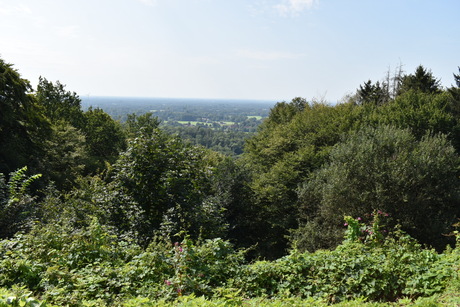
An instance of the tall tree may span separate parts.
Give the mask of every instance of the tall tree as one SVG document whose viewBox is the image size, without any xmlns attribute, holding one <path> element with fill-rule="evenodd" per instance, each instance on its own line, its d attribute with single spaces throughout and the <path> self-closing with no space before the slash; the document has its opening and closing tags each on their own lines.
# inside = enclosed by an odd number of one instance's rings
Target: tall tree
<svg viewBox="0 0 460 307">
<path fill-rule="evenodd" d="M 105 162 L 114 163 L 118 157 L 119 153 L 125 149 L 126 145 L 126 140 L 120 123 L 114 120 L 100 108 L 94 108 L 90 107 L 84 114 L 84 127 L 81 129 L 85 137 L 90 161 L 88 162 L 87 169 L 91 174 L 105 169 Z"/>
<path fill-rule="evenodd" d="M 394 101 L 376 110 L 372 116 L 364 120 L 374 125 L 380 123 L 394 125 L 401 128 L 409 128 L 416 137 L 420 138 L 430 131 L 436 133 L 440 132 L 454 137 L 457 133 L 455 128 L 458 124 L 456 119 L 449 109 L 450 99 L 450 95 L 445 92 L 435 94 L 426 93 L 419 91 L 408 91 L 398 96 Z"/>
<path fill-rule="evenodd" d="M 452 87 L 447 90 L 451 94 L 452 98 L 451 109 L 455 114 L 456 116 L 460 116 L 460 66 L 459 68 L 458 66 L 459 74 L 453 74 L 455 83 Z"/>
<path fill-rule="evenodd" d="M 212 173 L 212 165 L 206 157 L 206 151 L 200 148 L 194 147 L 178 138 L 169 136 L 157 128 L 151 135 L 143 134 L 129 141 L 128 149 L 122 153 L 113 170 L 113 178 L 139 205 L 143 214 L 143 224 L 141 234 L 145 241 L 149 241 L 156 231 L 162 230 L 169 235 L 173 235 L 184 229 L 193 237 L 197 237 L 201 233 L 206 237 L 216 234 L 215 226 L 220 224 L 218 204 L 207 201 L 207 196 L 211 189 L 210 177 Z"/>
<path fill-rule="evenodd" d="M 252 172 L 252 177 L 249 185 L 254 193 L 255 206 L 259 209 L 256 221 L 260 221 L 259 243 L 258 247 L 262 255 L 268 258 L 276 258 L 283 255 L 288 243 L 286 237 L 289 233 L 289 230 L 297 227 L 297 216 L 296 203 L 298 197 L 296 191 L 298 184 L 304 180 L 310 172 L 318 168 L 326 161 L 331 147 L 340 140 L 340 135 L 352 128 L 354 112 L 358 107 L 352 104 L 344 104 L 332 106 L 321 103 L 305 104 L 303 110 L 296 109 L 295 104 L 282 103 L 276 105 L 265 122 L 261 126 L 258 133 L 248 140 L 243 160 Z"/>
<path fill-rule="evenodd" d="M 357 91 L 358 104 L 364 104 L 381 105 L 389 101 L 390 99 L 388 88 L 388 84 L 382 82 L 382 86 L 378 81 L 373 85 L 371 80 L 366 81 L 362 87 L 360 84 L 360 88 Z"/>
<path fill-rule="evenodd" d="M 49 131 L 49 125 L 43 116 L 34 99 L 30 94 L 32 90 L 30 83 L 21 77 L 19 73 L 14 69 L 12 64 L 8 64 L 4 60 L 0 59 L 0 172 L 6 174 L 11 172 L 26 165 L 31 167 L 36 165 L 39 158 L 42 154 L 41 142 L 43 138 Z"/>
<path fill-rule="evenodd" d="M 458 88 L 460 88 L 460 66 L 459 68 L 458 66 L 459 74 L 455 74 L 455 73 L 453 74 L 457 89 Z"/>
<path fill-rule="evenodd" d="M 254 195 L 249 185 L 250 181 L 250 173 L 245 167 L 231 158 L 225 157 L 217 166 L 212 178 L 212 193 L 208 199 L 224 208 L 224 212 L 225 221 L 228 225 L 228 238 L 238 247 L 249 248 L 255 246 L 258 242 L 264 229 L 261 225 L 266 225 L 259 219 L 261 218 L 260 209 L 254 201 Z"/>
<path fill-rule="evenodd" d="M 134 137 L 137 135 L 142 134 L 151 135 L 154 131 L 160 125 L 160 121 L 158 117 L 154 117 L 152 113 L 149 112 L 142 115 L 137 115 L 133 113 L 127 115 L 127 119 L 125 125 L 125 129 L 129 137 Z"/>
<path fill-rule="evenodd" d="M 38 103 L 43 107 L 45 115 L 54 123 L 54 122 L 63 120 L 69 123 L 73 126 L 80 129 L 84 126 L 83 118 L 83 112 L 81 109 L 81 101 L 78 95 L 74 92 L 67 91 L 64 85 L 57 81 L 54 84 L 46 79 L 40 76 L 39 81 L 35 95 Z"/>
<path fill-rule="evenodd" d="M 410 90 L 420 91 L 426 93 L 437 93 L 441 92 L 441 88 L 440 81 L 433 76 L 432 72 L 426 69 L 420 64 L 416 69 L 415 73 L 413 74 L 406 75 L 402 77 L 401 84 L 399 90 L 399 95 Z"/>
<path fill-rule="evenodd" d="M 68 190 L 72 188 L 77 177 L 84 175 L 85 164 L 88 160 L 88 155 L 86 147 L 85 138 L 82 132 L 65 121 L 59 121 L 52 126 L 52 132 L 48 139 L 43 140 L 45 153 L 40 162 L 43 175 L 45 180 L 53 181 L 56 187 L 60 190 Z"/>
</svg>

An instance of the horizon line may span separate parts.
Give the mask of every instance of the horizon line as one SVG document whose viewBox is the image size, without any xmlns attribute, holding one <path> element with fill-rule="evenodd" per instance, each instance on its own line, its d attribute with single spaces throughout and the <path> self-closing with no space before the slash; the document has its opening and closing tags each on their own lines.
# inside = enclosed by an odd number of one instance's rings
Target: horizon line
<svg viewBox="0 0 460 307">
<path fill-rule="evenodd" d="M 127 96 L 121 95 L 123 96 L 107 95 L 92 95 L 88 94 L 86 95 L 79 95 L 79 98 L 83 100 L 85 99 L 100 98 L 123 99 L 154 99 L 177 100 L 204 100 L 208 101 L 212 100 L 219 101 L 231 101 L 229 100 L 238 101 L 255 101 L 266 102 L 281 102 L 286 100 L 269 99 L 243 98 L 210 98 L 188 97 L 171 97 L 149 96 Z"/>
</svg>

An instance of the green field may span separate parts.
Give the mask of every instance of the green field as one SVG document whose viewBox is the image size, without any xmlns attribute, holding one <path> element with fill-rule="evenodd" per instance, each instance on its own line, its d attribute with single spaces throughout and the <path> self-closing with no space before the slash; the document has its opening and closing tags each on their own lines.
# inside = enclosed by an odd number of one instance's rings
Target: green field
<svg viewBox="0 0 460 307">
<path fill-rule="evenodd" d="M 201 125 L 205 125 L 212 126 L 212 123 L 208 123 L 200 121 L 176 121 L 180 124 L 185 125 L 190 125 L 195 126 L 199 124 Z"/>
<path fill-rule="evenodd" d="M 235 122 L 230 121 L 212 122 L 193 121 L 192 121 L 176 121 L 180 124 L 185 125 L 190 125 L 195 126 L 199 124 L 201 125 L 205 125 L 212 126 L 214 122 L 215 123 L 216 123 L 223 126 L 230 126 L 235 124 Z"/>
</svg>

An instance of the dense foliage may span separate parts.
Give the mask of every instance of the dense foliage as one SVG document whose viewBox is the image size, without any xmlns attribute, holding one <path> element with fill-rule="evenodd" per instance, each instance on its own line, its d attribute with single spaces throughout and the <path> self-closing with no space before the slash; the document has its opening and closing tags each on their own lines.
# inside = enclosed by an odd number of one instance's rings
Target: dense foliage
<svg viewBox="0 0 460 307">
<path fill-rule="evenodd" d="M 362 216 L 373 209 L 383 209 L 400 203 L 404 209 L 394 213 L 395 223 L 403 223 L 403 229 L 424 242 L 440 249 L 446 244 L 445 233 L 458 216 L 460 201 L 458 187 L 459 119 L 457 111 L 460 101 L 450 93 L 455 92 L 455 86 L 447 91 L 431 90 L 437 83 L 427 69 L 419 67 L 414 75 L 394 76 L 399 83 L 390 85 L 387 80 L 373 86 L 368 82 L 358 90 L 356 95 L 339 104 L 333 106 L 316 102 L 310 103 L 298 98 L 289 103 L 284 102 L 276 104 L 256 135 L 247 142 L 244 157 L 245 164 L 252 174 L 251 186 L 255 203 L 262 208 L 260 212 L 266 222 L 264 233 L 271 234 L 260 241 L 276 249 L 264 250 L 263 255 L 274 259 L 283 254 L 288 244 L 285 238 L 289 236 L 292 244 L 301 239 L 304 249 L 331 248 L 337 245 L 341 236 L 338 220 L 345 214 L 358 214 Z M 427 222 L 427 214 L 413 210 L 423 203 L 432 218 Z M 401 129 L 405 129 L 406 141 L 396 139 Z M 445 216 L 433 216 L 439 207 Z M 432 230 L 424 232 L 426 223 Z M 419 220 L 417 225 L 407 220 Z M 439 182 L 444 175 L 446 182 Z M 357 135 L 353 144 L 353 135 Z M 385 141 L 391 147 L 386 148 Z"/>
<path fill-rule="evenodd" d="M 333 246 L 340 242 L 342 235 L 340 228 L 343 215 L 363 216 L 375 210 L 383 210 L 394 219 L 389 226 L 393 228 L 398 224 L 421 242 L 433 245 L 442 250 L 447 243 L 443 234 L 449 233 L 460 212 L 459 202 L 460 184 L 458 171 L 459 157 L 444 135 L 427 135 L 419 141 L 407 130 L 384 126 L 377 128 L 367 128 L 348 135 L 347 139 L 333 147 L 327 164 L 311 174 L 309 178 L 299 189 L 299 215 L 303 224 L 296 232 L 299 241 L 297 245 L 312 250 Z"/>
<path fill-rule="evenodd" d="M 255 133 L 237 127 L 233 130 L 213 126 L 166 127 L 152 113 L 127 114 L 124 123 L 117 122 L 101 108 L 82 109 L 80 98 L 58 81 L 54 83 L 40 77 L 36 92 L 10 64 L 0 60 L 0 296 L 0 304 L 35 305 L 144 305 L 193 304 L 263 304 L 318 305 L 349 301 L 392 302 L 458 302 L 459 278 L 459 246 L 459 236 L 454 226 L 460 217 L 460 123 L 459 76 L 454 74 L 456 85 L 444 90 L 430 71 L 421 66 L 412 74 L 399 73 L 376 83 L 368 81 L 342 103 L 334 105 L 297 98 L 276 104 Z M 238 121 L 255 124 L 257 120 L 242 116 Z"/>
<path fill-rule="evenodd" d="M 87 226 L 76 230 L 64 221 L 59 224 L 38 224 L 27 234 L 19 235 L 12 239 L 2 241 L 0 267 L 1 287 L 14 289 L 18 292 L 31 291 L 47 302 L 59 305 L 123 305 L 134 306 L 149 302 L 153 305 L 168 301 L 180 300 L 184 297 L 201 297 L 221 301 L 226 305 L 241 305 L 244 299 L 263 297 L 267 300 L 295 298 L 320 304 L 360 299 L 364 297 L 370 301 L 393 301 L 423 297 L 444 293 L 453 287 L 460 288 L 459 269 L 460 254 L 458 248 L 439 254 L 433 250 L 423 248 L 407 235 L 401 232 L 384 233 L 381 228 L 383 214 L 377 213 L 372 225 L 366 225 L 351 217 L 347 217 L 348 229 L 345 241 L 334 250 L 302 253 L 296 250 L 275 261 L 258 261 L 248 264 L 244 259 L 244 252 L 236 252 L 229 243 L 221 239 L 211 239 L 195 242 L 186 237 L 180 242 L 171 243 L 157 239 L 144 249 L 131 240 L 118 237 L 94 218 Z"/>
</svg>

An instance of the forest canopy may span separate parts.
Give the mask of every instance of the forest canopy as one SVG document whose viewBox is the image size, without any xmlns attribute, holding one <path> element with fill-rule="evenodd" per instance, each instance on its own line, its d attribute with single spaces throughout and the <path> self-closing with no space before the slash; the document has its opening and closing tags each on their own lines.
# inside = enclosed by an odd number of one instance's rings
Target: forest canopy
<svg viewBox="0 0 460 307">
<path fill-rule="evenodd" d="M 312 253 L 324 250 L 340 252 L 344 236 L 359 241 L 380 242 L 395 240 L 390 234 L 401 231 L 411 237 L 412 246 L 419 246 L 417 242 L 441 252 L 449 245 L 455 245 L 454 226 L 460 217 L 460 77 L 454 73 L 455 85 L 444 89 L 429 69 L 419 65 L 413 74 L 398 73 L 378 82 L 368 81 L 359 86 L 354 94 L 333 105 L 297 97 L 289 101 L 275 104 L 256 132 L 248 135 L 221 131 L 219 138 L 239 138 L 244 147 L 237 155 L 214 151 L 216 143 L 192 141 L 194 137 L 212 136 L 212 126 L 193 133 L 162 127 L 159 119 L 149 114 L 127 114 L 125 122 L 121 123 L 99 108 L 82 109 L 80 97 L 58 81 L 52 82 L 41 76 L 36 89 L 10 64 L 0 59 L 0 234 L 3 240 L 0 261 L 1 287 L 9 287 L 18 284 L 46 297 L 49 290 L 63 286 L 64 281 L 30 265 L 37 270 L 33 278 L 13 279 L 17 268 L 8 267 L 6 250 L 18 256 L 26 250 L 9 247 L 8 242 L 23 242 L 24 246 L 34 241 L 61 246 L 67 257 L 72 257 L 71 244 L 64 236 L 89 236 L 95 242 L 93 247 L 76 245 L 75 259 L 59 268 L 71 275 L 70 270 L 89 270 L 92 261 L 109 261 L 109 246 L 118 246 L 124 261 L 147 261 L 133 255 L 156 252 L 153 247 L 167 242 L 178 256 L 184 248 L 205 254 L 214 248 L 232 268 L 250 260 L 286 259 L 297 253 Z M 348 217 L 347 227 L 351 222 L 372 224 L 377 216 L 386 218 L 378 235 L 350 235 L 350 228 L 344 227 L 344 217 Z M 247 282 L 210 265 L 209 270 L 224 278 L 232 278 L 234 285 L 252 294 Z M 225 285 L 222 280 L 208 280 L 208 287 L 195 293 L 211 295 L 214 287 Z M 93 248 L 96 254 L 85 254 L 84 250 Z M 42 254 L 40 261 L 54 262 Z M 209 242 L 196 246 L 191 242 Z"/>
</svg>

